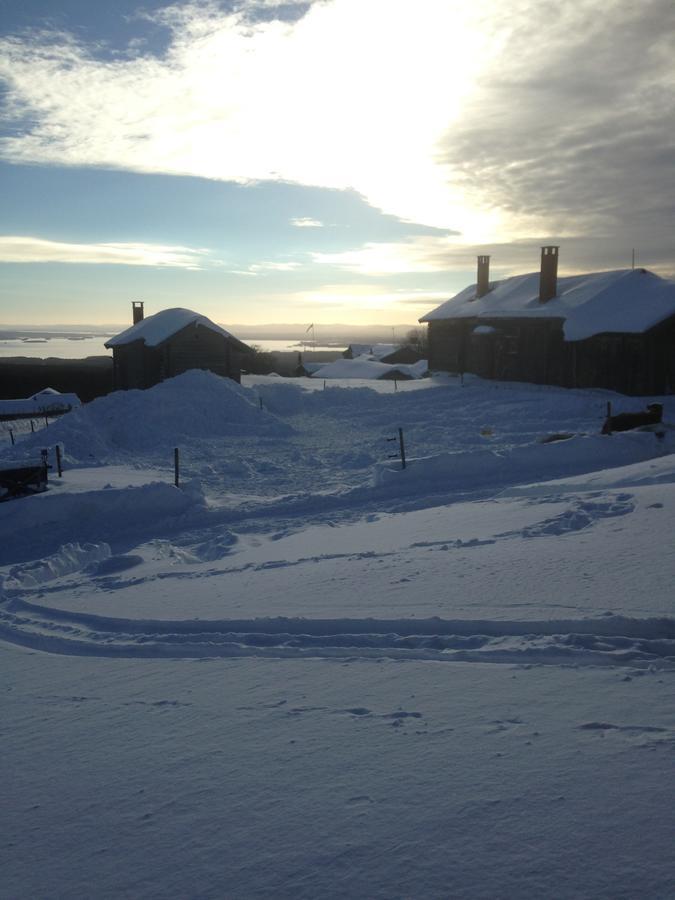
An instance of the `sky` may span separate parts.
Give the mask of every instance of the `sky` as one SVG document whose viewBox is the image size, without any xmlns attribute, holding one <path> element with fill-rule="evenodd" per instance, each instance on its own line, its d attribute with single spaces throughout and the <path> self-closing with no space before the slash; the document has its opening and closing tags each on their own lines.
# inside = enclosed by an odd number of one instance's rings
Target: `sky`
<svg viewBox="0 0 675 900">
<path fill-rule="evenodd" d="M 476 254 L 490 254 L 492 278 L 538 270 L 541 245 L 560 244 L 560 274 L 630 267 L 633 248 L 637 264 L 669 277 L 675 272 L 675 64 L 672 52 L 675 12 L 673 0 L 583 0 L 555 5 L 526 0 L 204 0 L 200 3 L 121 0 L 105 5 L 83 0 L 0 0 L 0 325 L 128 323 L 131 300 L 144 300 L 146 313 L 183 305 L 223 323 L 409 324 L 474 280 Z"/>
</svg>

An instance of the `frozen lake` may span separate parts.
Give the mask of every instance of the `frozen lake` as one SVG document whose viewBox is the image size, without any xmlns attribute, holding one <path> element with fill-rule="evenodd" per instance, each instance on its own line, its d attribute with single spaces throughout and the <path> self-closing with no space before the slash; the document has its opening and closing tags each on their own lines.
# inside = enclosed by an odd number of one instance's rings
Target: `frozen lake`
<svg viewBox="0 0 675 900">
<path fill-rule="evenodd" d="M 29 339 L 0 339 L 0 358 L 19 357 L 45 358 L 50 357 L 69 359 L 78 359 L 94 356 L 111 355 L 111 351 L 105 349 L 104 343 L 111 335 L 88 335 L 82 338 L 63 337 L 57 334 L 49 337 Z M 285 339 L 280 340 L 248 339 L 244 337 L 242 340 L 250 345 L 254 345 L 265 352 L 278 352 L 341 351 L 342 347 L 319 345 L 313 346 L 309 343 L 303 345 L 300 341 Z"/>
<path fill-rule="evenodd" d="M 111 335 L 86 336 L 81 339 L 68 338 L 56 335 L 47 339 L 0 339 L 0 358 L 17 357 L 24 357 L 43 358 L 52 357 L 68 359 L 79 359 L 91 356 L 108 356 L 112 353 L 104 347 L 104 343 Z"/>
</svg>

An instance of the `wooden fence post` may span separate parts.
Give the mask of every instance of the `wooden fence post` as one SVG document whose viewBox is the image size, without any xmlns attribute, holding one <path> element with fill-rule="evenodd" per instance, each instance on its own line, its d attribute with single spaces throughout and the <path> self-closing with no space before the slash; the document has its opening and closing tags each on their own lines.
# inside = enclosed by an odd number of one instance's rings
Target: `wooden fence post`
<svg viewBox="0 0 675 900">
<path fill-rule="evenodd" d="M 388 457 L 394 459 L 400 458 L 402 466 L 402 470 L 406 468 L 406 463 L 405 448 L 402 428 L 398 428 L 399 453 L 389 454 Z M 390 442 L 394 442 L 398 439 L 395 437 L 386 438 L 386 441 Z"/>
</svg>

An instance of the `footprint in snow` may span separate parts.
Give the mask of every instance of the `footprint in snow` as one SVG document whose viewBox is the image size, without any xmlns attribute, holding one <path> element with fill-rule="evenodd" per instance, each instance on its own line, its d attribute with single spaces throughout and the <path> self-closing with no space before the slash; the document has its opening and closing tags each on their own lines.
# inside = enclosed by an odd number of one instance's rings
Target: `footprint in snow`
<svg viewBox="0 0 675 900">
<path fill-rule="evenodd" d="M 653 733 L 662 733 L 667 732 L 666 728 L 656 726 L 624 725 L 616 725 L 611 723 L 601 722 L 588 722 L 578 726 L 579 730 L 598 731 L 602 732 L 609 731 L 617 731 L 636 734 Z"/>
<path fill-rule="evenodd" d="M 362 805 L 371 804 L 375 802 L 369 795 L 357 795 L 347 799 L 346 803 L 350 805 Z"/>
</svg>

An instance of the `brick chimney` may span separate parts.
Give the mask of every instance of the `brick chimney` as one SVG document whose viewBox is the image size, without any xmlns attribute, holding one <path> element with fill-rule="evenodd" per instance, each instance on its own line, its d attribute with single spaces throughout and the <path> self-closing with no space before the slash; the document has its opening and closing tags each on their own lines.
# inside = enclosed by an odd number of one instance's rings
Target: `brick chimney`
<svg viewBox="0 0 675 900">
<path fill-rule="evenodd" d="M 133 323 L 134 325 L 138 323 L 144 319 L 144 303 L 140 301 L 132 301 L 132 307 Z"/>
<path fill-rule="evenodd" d="M 539 302 L 544 303 L 556 296 L 557 292 L 557 279 L 558 257 L 559 246 L 550 245 L 541 247 L 541 262 L 540 275 Z"/>
<path fill-rule="evenodd" d="M 477 276 L 476 299 L 479 299 L 489 292 L 489 267 L 490 255 L 479 255 L 477 258 Z"/>
</svg>

